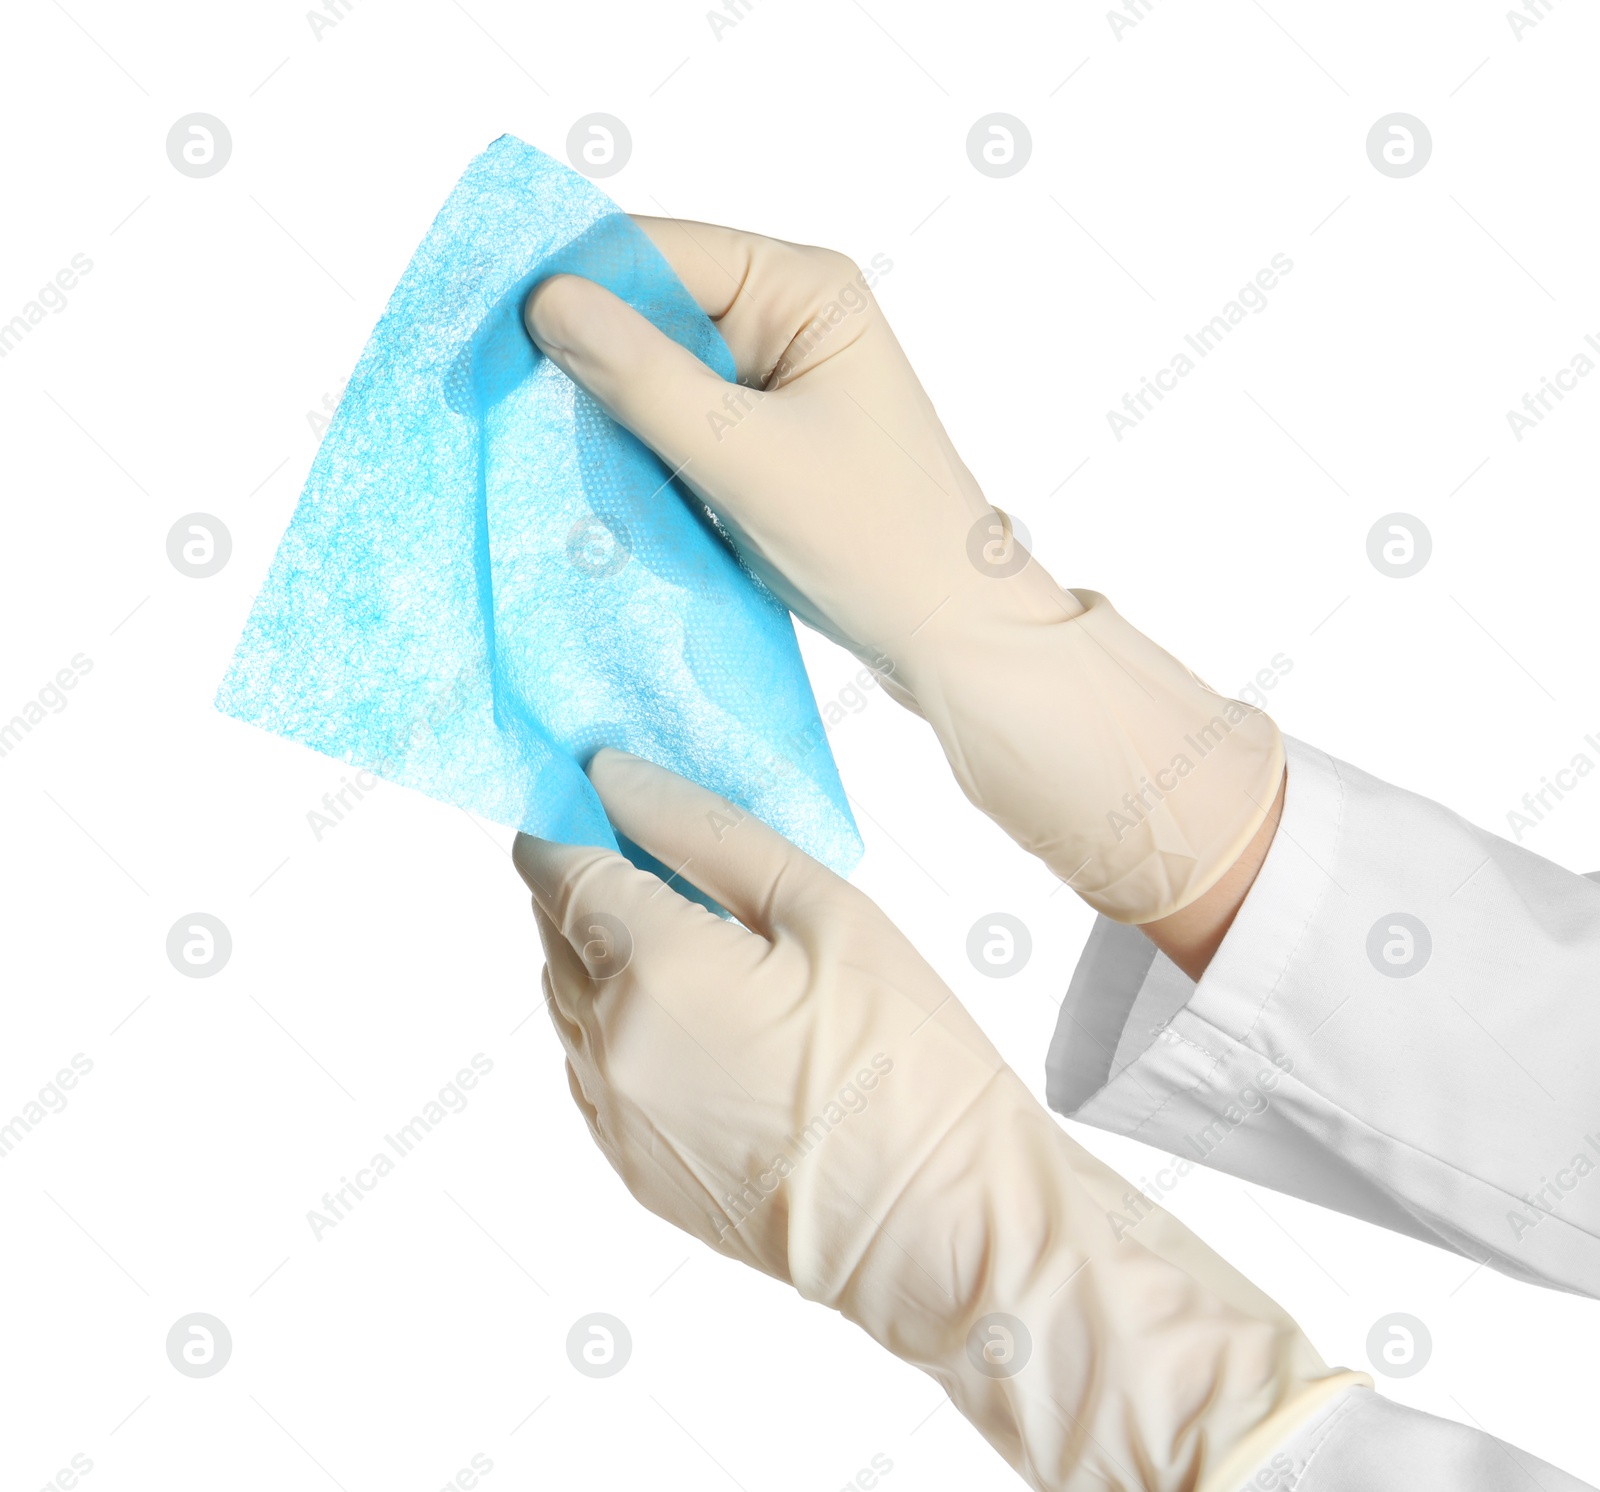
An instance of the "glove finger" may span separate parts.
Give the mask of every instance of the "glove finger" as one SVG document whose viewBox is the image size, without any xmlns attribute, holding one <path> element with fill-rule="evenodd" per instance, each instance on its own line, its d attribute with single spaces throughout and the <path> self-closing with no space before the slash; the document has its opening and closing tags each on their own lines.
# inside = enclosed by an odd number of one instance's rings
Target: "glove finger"
<svg viewBox="0 0 1600 1492">
<path fill-rule="evenodd" d="M 869 293 L 867 277 L 846 255 L 716 225 L 678 219 L 636 216 L 633 221 L 648 235 L 703 310 L 714 321 L 735 358 L 740 383 L 764 388 L 788 381 L 817 354 L 831 355 L 849 340 L 828 335 L 802 336 L 808 328 L 833 330 L 856 320 L 856 332 L 881 314 Z"/>
<path fill-rule="evenodd" d="M 764 580 L 782 578 L 746 525 L 740 495 L 763 493 L 762 473 L 791 469 L 803 454 L 792 433 L 783 431 L 770 395 L 728 383 L 609 290 L 575 275 L 557 275 L 541 283 L 529 296 L 523 317 L 530 335 L 543 352 L 600 402 L 608 414 L 640 439 L 728 525 L 745 556 L 756 564 Z"/>
<path fill-rule="evenodd" d="M 558 1036 L 569 1055 L 588 1052 L 588 1033 L 584 1022 L 590 1011 L 594 986 L 587 969 L 570 943 L 533 898 L 532 906 L 546 960 L 542 980 L 546 999 Z"/>
<path fill-rule="evenodd" d="M 611 1160 L 611 1148 L 602 1135 L 598 1120 L 598 1110 L 586 1094 L 574 1063 L 570 1059 L 564 1064 L 569 1088 L 576 1105 L 584 1119 L 593 1140 L 606 1156 Z"/>
<path fill-rule="evenodd" d="M 555 935 L 569 947 L 570 960 L 561 956 L 552 985 L 566 1015 L 594 1035 L 610 1017 L 608 1011 L 634 987 L 648 990 L 659 1000 L 675 991 L 698 989 L 705 967 L 744 967 L 754 951 L 730 950 L 729 943 L 748 944 L 750 935 L 684 897 L 654 874 L 637 868 L 615 851 L 560 844 L 519 833 L 513 845 L 513 860 Z"/>
<path fill-rule="evenodd" d="M 591 761 L 588 774 L 611 820 L 621 832 L 720 902 L 747 927 L 769 938 L 783 922 L 797 923 L 807 911 L 848 890 L 847 884 L 755 817 L 713 793 L 645 759 L 605 747 Z"/>
<path fill-rule="evenodd" d="M 691 904 L 648 872 L 639 870 L 615 851 L 558 843 L 518 833 L 513 846 L 513 861 L 532 893 L 535 902 L 578 963 L 562 962 L 558 991 L 569 982 L 579 991 L 578 968 L 592 989 L 651 959 L 651 950 L 669 950 L 685 935 L 693 936 Z M 581 998 L 566 999 L 566 1012 L 575 1019 L 581 1014 Z M 702 908 L 695 908 L 701 917 L 715 922 Z"/>
<path fill-rule="evenodd" d="M 900 555 L 911 596 L 898 608 L 908 625 L 925 620 L 951 593 L 942 573 L 952 568 L 966 581 L 981 583 L 960 551 L 972 521 L 988 508 L 920 391 L 911 399 L 857 398 L 850 387 L 893 389 L 916 382 L 885 323 L 842 312 L 839 326 L 824 324 L 808 357 L 823 364 L 802 384 L 767 392 L 729 384 L 610 291 L 581 277 L 557 274 L 536 287 L 525 305 L 525 321 L 534 342 L 614 418 L 653 450 L 681 482 L 715 512 L 754 572 L 795 615 L 845 646 L 870 653 L 883 639 L 852 636 L 833 619 L 859 611 L 858 583 L 817 565 L 816 547 L 837 548 L 853 554 Z M 939 558 L 930 574 L 911 553 L 901 506 L 861 502 L 855 494 L 908 488 L 926 508 L 920 548 Z M 886 362 L 882 370 L 854 369 L 834 356 L 845 348 Z"/>
<path fill-rule="evenodd" d="M 768 391 L 729 383 L 607 288 L 575 275 L 563 274 L 546 279 L 529 294 L 524 310 L 525 327 L 538 347 L 654 452 L 730 525 L 742 547 L 766 559 L 747 528 L 742 508 L 770 493 L 774 471 L 815 470 L 831 447 L 829 432 L 841 419 L 874 434 L 868 445 L 882 471 L 861 474 L 865 480 L 903 478 L 904 441 L 919 439 L 909 427 L 888 438 L 882 432 L 883 412 L 872 416 L 849 395 L 817 383 L 808 409 L 793 401 L 800 389 Z M 819 334 L 813 360 L 842 351 L 870 325 L 858 315 Z M 908 368 L 888 380 L 891 386 L 909 375 Z M 885 323 L 882 338 L 894 345 Z M 951 485 L 947 472 L 935 480 Z"/>
</svg>

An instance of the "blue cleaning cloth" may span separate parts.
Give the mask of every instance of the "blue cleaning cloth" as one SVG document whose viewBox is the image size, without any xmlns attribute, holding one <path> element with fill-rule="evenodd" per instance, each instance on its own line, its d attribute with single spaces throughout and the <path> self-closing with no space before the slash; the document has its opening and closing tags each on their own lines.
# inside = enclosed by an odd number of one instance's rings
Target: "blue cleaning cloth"
<svg viewBox="0 0 1600 1492">
<path fill-rule="evenodd" d="M 600 745 L 625 748 L 719 792 L 843 875 L 862 851 L 785 610 L 742 566 L 713 519 L 652 454 L 536 349 L 522 326 L 522 304 L 533 285 L 557 272 L 576 272 L 609 288 L 727 380 L 736 372 L 727 346 L 646 236 L 587 180 L 517 139 L 504 135 L 469 164 L 409 265 L 353 372 L 215 700 L 221 711 L 500 823 L 561 842 L 619 847 L 582 766 Z M 624 842 L 635 863 L 657 864 Z"/>
</svg>

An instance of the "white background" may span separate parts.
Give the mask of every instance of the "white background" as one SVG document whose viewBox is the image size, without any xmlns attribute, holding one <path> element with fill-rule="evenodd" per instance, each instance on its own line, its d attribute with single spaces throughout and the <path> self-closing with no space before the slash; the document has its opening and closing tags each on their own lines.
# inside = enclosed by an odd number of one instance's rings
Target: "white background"
<svg viewBox="0 0 1600 1492">
<path fill-rule="evenodd" d="M 894 261 L 876 289 L 967 461 L 1060 579 L 1106 591 L 1128 617 L 1225 690 L 1287 654 L 1270 707 L 1285 730 L 1505 833 L 1506 812 L 1600 729 L 1592 656 L 1596 377 L 1518 443 L 1504 413 L 1598 334 L 1593 10 L 1565 0 L 1518 40 L 1501 4 L 1161 0 L 1119 39 L 1095 4 L 931 7 L 902 0 L 760 0 L 718 40 L 700 3 L 525 7 L 498 0 L 360 0 L 318 38 L 298 4 L 166 5 L 16 0 L 5 7 L 3 320 L 79 252 L 95 267 L 0 365 L 5 517 L 0 716 L 8 718 L 79 652 L 94 669 L 0 764 L 5 969 L 0 1109 L 8 1117 L 80 1051 L 94 1071 L 0 1163 L 3 1483 L 33 1489 L 82 1453 L 91 1487 L 438 1488 L 482 1452 L 488 1484 L 837 1489 L 881 1452 L 893 1487 L 1010 1487 L 1013 1476 L 924 1379 L 844 1323 L 681 1237 L 634 1205 L 585 1134 L 536 994 L 540 953 L 504 830 L 388 785 L 317 843 L 305 816 L 344 775 L 338 764 L 214 714 L 209 701 L 316 449 L 308 414 L 341 385 L 429 220 L 472 154 L 506 131 L 561 156 L 572 121 L 598 109 L 627 121 L 634 155 L 606 187 L 626 208 L 723 222 Z M 1283 1197 L 1202 1172 L 1167 1198 L 1172 1209 L 1292 1310 L 1329 1360 L 1363 1367 L 1370 1324 L 1404 1310 L 1433 1330 L 1430 1365 L 1386 1390 L 1600 1481 L 1594 1425 L 1600 1310 Z M 832 737 L 869 849 L 857 879 L 914 938 L 1033 1086 L 1089 915 L 965 804 L 918 723 L 876 695 Z M 314 1241 L 305 1214 L 478 1051 L 494 1072 L 343 1224 Z M 1295 263 L 1269 301 L 1120 444 L 1104 415 L 1279 252 Z M 1574 870 L 1600 866 L 1600 781 L 1591 778 L 1524 841 Z M 966 963 L 966 929 L 995 909 L 1024 918 L 1036 949 L 1023 974 L 993 982 Z M 1422 574 L 1396 582 L 1368 564 L 1366 531 L 1395 509 L 1421 516 L 1436 546 Z M 616 1378 L 580 1377 L 563 1350 L 568 1326 L 592 1310 L 625 1320 L 635 1351 Z M 164 954 L 169 926 L 196 909 L 227 923 L 234 953 L 214 979 L 183 979 Z M 224 519 L 235 551 L 214 579 L 181 576 L 164 552 L 168 527 L 196 509 Z M 1034 152 L 1022 173 L 992 181 L 967 162 L 966 130 L 993 110 L 1025 120 Z M 181 1377 L 163 1351 L 168 1327 L 195 1310 L 227 1323 L 234 1354 L 214 1378 Z M 1435 145 L 1422 173 L 1396 181 L 1367 161 L 1368 127 L 1397 109 L 1425 120 Z M 168 128 L 196 110 L 226 122 L 234 152 L 220 174 L 195 181 L 168 164 Z M 1153 1150 L 1068 1126 L 1136 1180 L 1163 1161 Z M 804 637 L 819 699 L 835 695 L 856 664 Z"/>
</svg>

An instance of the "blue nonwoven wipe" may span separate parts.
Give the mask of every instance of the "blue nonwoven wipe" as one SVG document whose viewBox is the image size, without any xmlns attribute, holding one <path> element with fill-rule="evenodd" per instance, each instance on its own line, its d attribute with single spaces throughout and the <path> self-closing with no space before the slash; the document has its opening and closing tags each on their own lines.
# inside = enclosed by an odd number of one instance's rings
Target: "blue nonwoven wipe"
<svg viewBox="0 0 1600 1492">
<path fill-rule="evenodd" d="M 727 346 L 645 234 L 588 181 L 520 140 L 504 135 L 470 163 L 414 255 L 350 378 L 215 701 L 221 711 L 500 823 L 561 842 L 619 847 L 582 765 L 604 744 L 639 754 L 716 791 L 843 875 L 862 851 L 785 608 L 744 567 L 714 520 L 653 454 L 537 350 L 522 325 L 523 302 L 535 283 L 563 271 L 603 284 L 727 380 L 736 372 Z M 657 864 L 624 841 L 635 863 Z"/>
</svg>

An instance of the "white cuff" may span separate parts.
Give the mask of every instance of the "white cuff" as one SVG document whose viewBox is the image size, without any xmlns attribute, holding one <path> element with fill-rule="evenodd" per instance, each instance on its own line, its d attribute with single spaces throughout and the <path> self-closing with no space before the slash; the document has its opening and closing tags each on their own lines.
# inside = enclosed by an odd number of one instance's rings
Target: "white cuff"
<svg viewBox="0 0 1600 1492">
<path fill-rule="evenodd" d="M 1462 820 L 1448 810 L 1289 739 L 1284 816 L 1256 883 L 1200 983 L 1192 983 L 1134 927 L 1098 920 L 1065 999 L 1047 1062 L 1047 1098 L 1058 1112 L 1492 1264 L 1512 1276 L 1585 1294 L 1600 1294 L 1600 1094 L 1592 1080 L 1600 1055 L 1600 887 Z"/>
<path fill-rule="evenodd" d="M 1368 1388 L 1351 1388 L 1304 1425 L 1250 1475 L 1236 1483 L 1236 1492 L 1519 1492 L 1595 1492 L 1586 1483 L 1478 1429 L 1439 1418 L 1383 1398 Z"/>
</svg>

